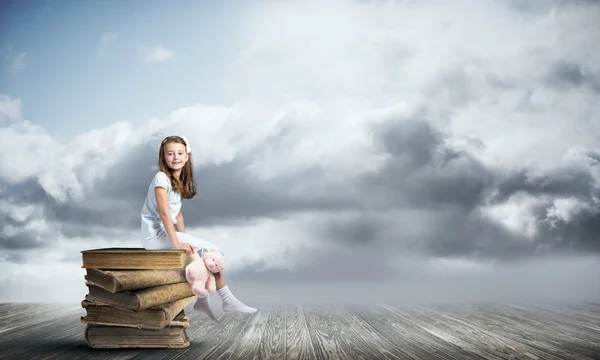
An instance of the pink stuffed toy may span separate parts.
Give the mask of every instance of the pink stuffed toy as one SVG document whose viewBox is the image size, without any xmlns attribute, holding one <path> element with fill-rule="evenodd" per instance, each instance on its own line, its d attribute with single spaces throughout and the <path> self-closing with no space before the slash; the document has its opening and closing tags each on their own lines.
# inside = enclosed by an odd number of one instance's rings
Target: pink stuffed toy
<svg viewBox="0 0 600 360">
<path fill-rule="evenodd" d="M 212 294 L 216 291 L 216 282 L 214 274 L 224 270 L 224 260 L 221 253 L 214 249 L 210 249 L 200 256 L 196 250 L 192 256 L 193 260 L 185 269 L 187 282 L 192 286 L 192 290 L 195 295 L 201 298 L 205 297 L 207 295 L 207 291 Z"/>
</svg>

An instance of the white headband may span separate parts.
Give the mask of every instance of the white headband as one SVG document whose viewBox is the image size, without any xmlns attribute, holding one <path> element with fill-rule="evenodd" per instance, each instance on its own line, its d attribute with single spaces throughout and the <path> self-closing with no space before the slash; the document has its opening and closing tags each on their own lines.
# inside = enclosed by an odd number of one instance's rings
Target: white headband
<svg viewBox="0 0 600 360">
<path fill-rule="evenodd" d="M 187 152 L 188 154 L 192 152 L 191 149 L 190 143 L 189 142 L 185 136 L 183 135 L 178 136 L 181 138 L 185 141 L 186 145 Z"/>
</svg>

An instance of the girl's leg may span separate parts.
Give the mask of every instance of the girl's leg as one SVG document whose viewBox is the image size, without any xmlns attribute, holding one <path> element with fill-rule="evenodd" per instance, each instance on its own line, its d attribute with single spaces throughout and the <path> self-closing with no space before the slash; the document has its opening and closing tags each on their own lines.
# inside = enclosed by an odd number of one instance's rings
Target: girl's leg
<svg viewBox="0 0 600 360">
<path fill-rule="evenodd" d="M 218 292 L 221 298 L 222 302 L 222 308 L 225 313 L 237 311 L 243 313 L 253 313 L 257 311 L 257 309 L 248 306 L 243 303 L 234 296 L 231 292 L 225 281 L 224 275 L 220 273 L 215 274 L 217 292 Z"/>
<path fill-rule="evenodd" d="M 222 301 L 222 307 L 224 312 L 231 312 L 235 311 L 243 313 L 253 313 L 258 310 L 255 308 L 249 307 L 244 304 L 234 296 L 227 285 L 223 273 L 216 273 L 215 276 L 217 292 L 219 293 Z M 191 244 L 197 252 L 198 250 L 215 248 L 224 253 L 222 249 L 212 243 L 195 237 L 186 233 L 177 232 L 177 234 L 179 241 Z M 195 310 L 201 311 L 208 315 L 211 319 L 215 320 L 208 302 L 208 295 L 205 298 L 199 299 L 194 306 Z"/>
<path fill-rule="evenodd" d="M 178 239 L 181 243 L 189 243 L 199 254 L 202 249 L 218 248 L 214 244 L 202 240 L 198 238 L 192 236 L 186 233 L 176 232 Z M 202 313 L 215 322 L 219 322 L 219 321 L 214 314 L 210 305 L 208 297 L 208 293 L 204 298 L 197 297 L 196 303 L 194 305 L 193 309 Z"/>
<path fill-rule="evenodd" d="M 213 248 L 219 251 L 224 254 L 224 252 L 221 248 L 210 242 L 191 235 L 187 233 L 176 232 L 179 242 L 184 243 L 188 243 L 194 247 L 197 252 L 203 249 L 207 250 Z"/>
</svg>

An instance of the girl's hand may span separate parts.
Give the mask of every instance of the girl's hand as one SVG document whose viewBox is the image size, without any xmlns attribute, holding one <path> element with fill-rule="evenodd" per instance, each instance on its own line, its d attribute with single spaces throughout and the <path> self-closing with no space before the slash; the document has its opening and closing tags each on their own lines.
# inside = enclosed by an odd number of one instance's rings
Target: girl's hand
<svg viewBox="0 0 600 360">
<path fill-rule="evenodd" d="M 174 247 L 179 250 L 185 250 L 187 254 L 187 255 L 191 255 L 195 252 L 194 247 L 187 243 L 180 243 Z"/>
</svg>

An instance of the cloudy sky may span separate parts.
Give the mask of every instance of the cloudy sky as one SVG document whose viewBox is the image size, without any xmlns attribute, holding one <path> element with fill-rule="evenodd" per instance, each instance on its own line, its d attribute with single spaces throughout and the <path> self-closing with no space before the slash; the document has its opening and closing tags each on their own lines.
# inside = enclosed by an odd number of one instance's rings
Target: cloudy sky
<svg viewBox="0 0 600 360">
<path fill-rule="evenodd" d="M 140 208 L 156 168 L 159 141 L 166 135 L 185 134 L 193 147 L 198 196 L 184 203 L 186 231 L 219 244 L 227 252 L 228 276 L 233 290 L 248 301 L 415 301 L 600 299 L 600 205 L 600 3 L 591 1 L 356 1 L 283 1 L 223 2 L 177 1 L 84 2 L 66 1 L 1 2 L 0 30 L 0 301 L 80 301 L 85 294 L 80 250 L 105 247 L 139 247 Z"/>
</svg>

